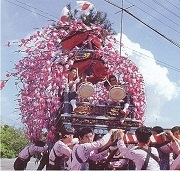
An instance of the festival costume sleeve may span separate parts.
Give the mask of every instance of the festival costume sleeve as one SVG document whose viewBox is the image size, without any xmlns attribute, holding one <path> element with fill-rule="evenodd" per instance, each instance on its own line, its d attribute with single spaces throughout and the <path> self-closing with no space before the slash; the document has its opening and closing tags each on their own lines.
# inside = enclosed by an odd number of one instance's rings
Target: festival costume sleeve
<svg viewBox="0 0 180 171">
<path fill-rule="evenodd" d="M 137 150 L 127 148 L 122 139 L 120 139 L 117 143 L 117 147 L 118 147 L 122 155 L 127 158 L 134 161 L 136 166 L 137 170 L 141 170 L 142 167 L 145 161 L 147 155 L 147 151 L 146 153 L 145 151 L 140 149 L 135 149 Z M 160 170 L 159 165 L 152 157 L 150 157 L 147 168 L 147 170 L 158 170 L 158 171 Z M 159 157 L 158 152 L 156 148 L 151 147 L 151 153 L 158 157 Z"/>
<path fill-rule="evenodd" d="M 142 156 L 137 153 L 135 153 L 135 150 L 127 148 L 126 145 L 125 145 L 123 140 L 122 139 L 117 142 L 117 146 L 119 149 L 122 155 L 127 158 L 134 161 L 137 168 L 137 170 L 141 170 L 143 163 L 144 163 L 145 159 L 143 160 Z"/>
<path fill-rule="evenodd" d="M 108 156 L 108 150 L 106 150 L 99 153 L 96 153 L 96 151 L 92 151 L 90 154 L 90 155 L 89 159 L 95 161 L 100 161 L 104 159 Z"/>
<path fill-rule="evenodd" d="M 56 149 L 57 153 L 56 155 L 60 157 L 61 156 L 64 154 L 65 155 L 69 158 L 71 155 L 72 150 L 66 145 L 64 144 L 59 144 L 57 147 L 57 151 Z"/>
<path fill-rule="evenodd" d="M 174 153 L 178 155 L 180 154 L 180 145 L 178 141 L 174 141 L 173 143 L 172 141 L 171 148 L 172 148 Z"/>
<path fill-rule="evenodd" d="M 18 157 L 22 158 L 23 159 L 27 159 L 29 156 L 30 153 L 31 157 L 33 155 L 37 152 L 42 152 L 47 150 L 47 147 L 43 147 L 35 146 L 34 144 L 30 144 L 30 145 L 25 147 L 19 154 Z"/>
<path fill-rule="evenodd" d="M 133 160 L 138 157 L 134 152 L 134 150 L 132 149 L 127 148 L 126 145 L 125 145 L 123 140 L 122 139 L 117 142 L 117 146 L 119 149 L 122 155 L 125 156 L 125 157 L 130 159 Z"/>
<path fill-rule="evenodd" d="M 172 150 L 171 145 L 165 145 L 161 147 L 160 146 L 160 150 L 165 153 L 168 154 L 172 152 Z"/>
<path fill-rule="evenodd" d="M 89 155 L 90 157 L 90 152 L 99 148 L 103 146 L 101 141 L 99 140 L 91 143 L 87 143 L 80 145 L 77 149 L 77 153 L 78 155 L 82 160 L 84 163 L 87 159 L 88 161 Z"/>
<path fill-rule="evenodd" d="M 96 150 L 106 144 L 106 143 L 109 139 L 107 138 L 111 136 L 110 135 L 109 133 L 105 135 L 100 139 L 100 140 L 92 142 L 93 143 L 85 143 L 78 146 L 77 152 L 80 158 L 85 162 L 90 156 L 90 152 L 94 150 Z"/>
<path fill-rule="evenodd" d="M 108 132 L 107 134 L 105 134 L 101 139 L 101 143 L 102 141 L 103 146 L 108 142 L 111 136 Z"/>
<path fill-rule="evenodd" d="M 80 164 L 76 158 L 75 152 L 76 150 L 79 146 L 79 144 L 77 144 L 73 147 L 72 154 L 71 153 L 72 157 L 71 156 L 67 162 L 68 167 L 67 170 L 81 170 L 81 162 Z M 82 152 L 78 150 L 79 153 L 77 154 L 81 153 L 82 153 Z"/>
<path fill-rule="evenodd" d="M 64 154 L 69 157 L 71 156 L 71 154 L 72 150 L 66 145 L 62 142 L 61 141 L 57 141 L 54 146 L 51 150 L 51 151 L 49 155 L 49 160 L 50 158 L 53 162 L 55 159 L 55 157 L 54 150 L 56 154 L 59 158 L 60 157 Z"/>
<path fill-rule="evenodd" d="M 18 157 L 22 158 L 23 159 L 27 159 L 29 156 L 28 150 L 29 146 L 27 146 L 19 153 Z"/>
<path fill-rule="evenodd" d="M 180 170 L 180 153 L 178 156 L 173 162 L 170 167 L 170 170 Z"/>
<path fill-rule="evenodd" d="M 49 147 L 44 147 L 34 146 L 32 149 L 32 153 L 31 151 L 31 147 L 30 150 L 30 154 L 32 154 L 33 156 L 34 152 L 42 152 L 47 150 L 48 148 Z"/>
<path fill-rule="evenodd" d="M 78 144 L 74 146 L 72 153 L 72 161 L 70 157 L 67 163 L 68 165 L 68 170 L 81 170 L 81 162 L 80 164 L 76 158 L 75 151 L 76 151 L 79 158 L 84 162 L 85 162 L 89 159 L 91 151 L 97 150 L 97 149 L 101 147 L 108 142 L 110 135 L 109 133 L 108 133 L 99 140 L 97 141 L 95 141 L 91 143 Z M 99 158 L 100 160 L 100 156 L 97 156 L 94 158 L 98 159 Z M 107 152 L 103 152 L 105 153 L 99 154 L 102 156 Z"/>
</svg>

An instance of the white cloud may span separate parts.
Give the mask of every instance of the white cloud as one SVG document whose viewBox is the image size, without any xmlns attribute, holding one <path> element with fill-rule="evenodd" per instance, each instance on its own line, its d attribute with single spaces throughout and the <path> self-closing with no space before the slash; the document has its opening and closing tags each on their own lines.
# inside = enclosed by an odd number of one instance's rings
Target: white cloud
<svg viewBox="0 0 180 171">
<path fill-rule="evenodd" d="M 158 120 L 158 123 L 161 122 L 160 124 L 165 127 L 169 127 L 166 125 L 172 125 L 169 115 L 167 116 L 163 114 L 162 113 L 162 109 L 165 108 L 165 104 L 180 97 L 180 88 L 179 83 L 176 83 L 169 80 L 168 75 L 169 73 L 167 68 L 158 64 L 157 63 L 153 55 L 150 51 L 147 50 L 142 48 L 139 44 L 131 42 L 127 37 L 126 35 L 122 35 L 122 43 L 125 45 L 123 46 L 121 54 L 124 55 L 127 53 L 129 58 L 136 64 L 144 78 L 146 88 L 147 104 L 147 108 L 145 114 L 145 125 L 152 126 L 156 125 Z M 117 39 L 121 36 L 117 35 L 117 36 Z"/>
<path fill-rule="evenodd" d="M 5 97 L 1 95 L 0 102 L 0 103 L 4 103 L 8 102 L 8 101 L 7 97 Z"/>
</svg>

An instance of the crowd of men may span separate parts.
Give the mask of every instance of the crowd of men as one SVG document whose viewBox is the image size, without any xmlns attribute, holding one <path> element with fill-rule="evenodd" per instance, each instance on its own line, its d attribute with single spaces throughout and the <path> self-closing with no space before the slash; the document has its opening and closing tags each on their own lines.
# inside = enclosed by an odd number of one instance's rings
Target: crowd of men
<svg viewBox="0 0 180 171">
<path fill-rule="evenodd" d="M 133 145 L 125 144 L 123 137 L 124 137 L 124 131 L 120 129 L 119 130 L 115 129 L 110 130 L 109 132 L 101 137 L 98 135 L 95 136 L 94 131 L 88 127 L 84 127 L 77 131 L 69 127 L 65 127 L 61 132 L 58 140 L 54 145 L 52 149 L 50 149 L 41 142 L 32 143 L 28 146 L 23 149 L 20 153 L 14 164 L 14 170 L 22 170 L 26 169 L 27 164 L 31 157 L 38 153 L 42 154 L 39 166 L 36 170 L 42 170 L 45 166 L 47 171 L 48 170 L 113 170 L 159 170 L 180 170 L 180 127 L 178 126 L 173 127 L 171 130 L 163 132 L 163 129 L 157 126 L 153 128 L 144 127 L 140 127 L 135 130 L 135 136 L 137 137 L 138 143 Z M 167 144 L 158 144 L 152 147 L 150 140 L 151 135 L 162 133 L 162 131 L 171 141 Z M 121 156 L 115 159 L 113 157 L 117 152 Z M 171 157 L 173 154 L 173 158 Z"/>
</svg>

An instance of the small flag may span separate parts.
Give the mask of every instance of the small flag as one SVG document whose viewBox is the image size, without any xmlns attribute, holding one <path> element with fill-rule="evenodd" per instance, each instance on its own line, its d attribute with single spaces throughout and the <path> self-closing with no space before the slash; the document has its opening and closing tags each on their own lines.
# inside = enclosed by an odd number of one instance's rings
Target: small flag
<svg viewBox="0 0 180 171">
<path fill-rule="evenodd" d="M 66 22 L 68 21 L 68 19 L 70 12 L 67 7 L 68 6 L 65 6 L 62 11 L 61 14 L 61 21 Z"/>
<path fill-rule="evenodd" d="M 75 9 L 81 12 L 82 14 L 89 15 L 91 10 L 95 10 L 95 14 L 96 12 L 96 10 L 93 4 L 87 1 L 76 1 L 77 3 L 77 7 Z"/>
</svg>

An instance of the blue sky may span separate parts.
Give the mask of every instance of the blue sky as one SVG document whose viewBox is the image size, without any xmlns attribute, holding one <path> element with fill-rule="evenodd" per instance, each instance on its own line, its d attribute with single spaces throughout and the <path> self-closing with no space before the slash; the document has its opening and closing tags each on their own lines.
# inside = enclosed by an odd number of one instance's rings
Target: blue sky
<svg viewBox="0 0 180 171">
<path fill-rule="evenodd" d="M 125 46 L 124 50 L 129 54 L 129 58 L 137 64 L 144 78 L 146 86 L 147 102 L 146 116 L 145 125 L 150 126 L 159 125 L 165 128 L 170 128 L 175 125 L 179 125 L 180 121 L 180 107 L 180 48 L 179 48 L 162 37 L 125 12 L 123 13 L 123 42 Z M 46 27 L 52 23 L 51 19 L 56 20 L 60 17 L 63 6 L 71 2 L 72 9 L 77 5 L 75 0 L 24 0 L 1 0 L 1 79 L 5 79 L 6 71 L 12 71 L 15 63 L 16 63 L 22 58 L 22 54 L 15 52 L 18 48 L 16 42 L 10 47 L 5 46 L 8 41 L 15 41 L 26 37 L 36 31 L 36 28 Z M 128 0 L 124 0 L 124 7 L 135 16 L 178 44 L 180 44 L 180 4 L 179 0 Z M 1 123 L 16 126 L 20 126 L 19 111 L 17 110 L 18 106 L 16 101 L 17 97 L 17 91 L 14 78 L 11 78 L 1 92 Z M 93 3 L 96 9 L 108 13 L 108 19 L 113 23 L 113 27 L 116 32 L 120 34 L 120 19 L 121 15 L 120 10 L 116 7 L 111 5 L 103 0 L 89 0 L 89 2 Z M 113 0 L 109 1 L 121 7 L 121 1 Z"/>
</svg>

